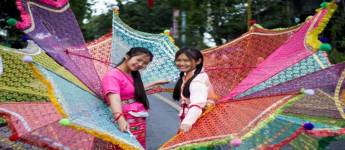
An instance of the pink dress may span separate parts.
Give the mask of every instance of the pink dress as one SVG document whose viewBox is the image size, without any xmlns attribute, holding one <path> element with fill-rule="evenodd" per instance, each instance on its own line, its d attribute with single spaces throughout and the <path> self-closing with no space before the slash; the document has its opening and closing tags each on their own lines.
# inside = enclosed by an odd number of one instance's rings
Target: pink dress
<svg viewBox="0 0 345 150">
<path fill-rule="evenodd" d="M 146 121 L 144 117 L 135 117 L 128 113 L 131 111 L 134 112 L 139 112 L 146 111 L 146 110 L 142 103 L 138 102 L 133 102 L 135 95 L 134 81 L 131 75 L 124 72 L 116 68 L 114 68 L 106 73 L 103 78 L 102 81 L 103 94 L 105 102 L 109 105 L 110 105 L 109 99 L 108 98 L 108 94 L 112 93 L 115 94 L 119 94 L 122 102 L 122 110 L 125 117 L 130 126 L 130 131 L 135 135 L 137 139 L 145 149 L 146 146 L 145 138 L 146 134 Z"/>
</svg>

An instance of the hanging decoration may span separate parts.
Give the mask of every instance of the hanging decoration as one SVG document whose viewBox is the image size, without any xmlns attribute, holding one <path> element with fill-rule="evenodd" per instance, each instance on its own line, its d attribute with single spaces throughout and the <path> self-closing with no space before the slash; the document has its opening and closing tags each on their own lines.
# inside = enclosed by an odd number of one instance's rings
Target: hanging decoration
<svg viewBox="0 0 345 150">
<path fill-rule="evenodd" d="M 147 0 L 148 7 L 151 8 L 154 6 L 154 0 Z"/>
</svg>

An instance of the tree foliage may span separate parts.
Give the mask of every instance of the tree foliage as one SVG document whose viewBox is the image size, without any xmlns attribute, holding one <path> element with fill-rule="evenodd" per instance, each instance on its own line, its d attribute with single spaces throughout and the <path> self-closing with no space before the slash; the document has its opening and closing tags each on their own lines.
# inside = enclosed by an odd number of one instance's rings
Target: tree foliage
<svg viewBox="0 0 345 150">
<path fill-rule="evenodd" d="M 343 62 L 345 59 L 345 12 L 345 5 L 344 0 L 339 4 L 337 9 L 334 14 L 329 24 L 326 28 L 324 33 L 325 35 L 324 36 L 329 38 L 330 40 L 330 42 L 334 49 L 333 49 L 329 55 L 330 61 L 333 63 Z"/>
<path fill-rule="evenodd" d="M 78 23 L 83 33 L 89 30 L 89 29 L 86 28 L 88 27 L 84 22 L 85 20 L 89 20 L 93 17 L 91 16 L 92 14 L 91 5 L 93 4 L 94 0 L 70 0 L 70 2 L 71 8 L 73 12 L 76 17 Z"/>
<path fill-rule="evenodd" d="M 22 42 L 21 38 L 24 34 L 20 31 L 11 26 L 9 26 L 6 22 L 8 19 L 13 18 L 17 20 L 20 20 L 20 14 L 16 7 L 15 2 L 16 1 L 10 0 L 1 0 L 0 3 L 0 32 L 2 32 L 2 34 L 0 36 L 0 44 L 13 47 L 15 48 L 19 48 L 25 46 L 25 42 Z"/>
<path fill-rule="evenodd" d="M 85 41 L 90 41 L 102 36 L 103 35 L 107 33 L 111 32 L 112 22 L 112 11 L 108 11 L 106 14 L 102 14 L 97 16 L 95 16 L 88 20 L 88 23 L 83 24 L 83 28 L 84 27 L 82 31 L 83 31 L 84 37 L 87 40 Z"/>
</svg>

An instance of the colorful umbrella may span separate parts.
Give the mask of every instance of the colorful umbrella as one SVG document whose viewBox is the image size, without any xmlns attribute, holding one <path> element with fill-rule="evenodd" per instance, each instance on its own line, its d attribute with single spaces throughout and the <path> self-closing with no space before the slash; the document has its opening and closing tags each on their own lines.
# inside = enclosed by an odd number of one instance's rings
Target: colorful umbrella
<svg viewBox="0 0 345 150">
<path fill-rule="evenodd" d="M 149 48 L 156 57 L 152 63 L 155 67 L 149 66 L 143 74 L 143 79 L 145 83 L 152 82 L 162 78 L 173 80 L 178 77 L 178 72 L 176 68 L 172 69 L 174 52 L 177 48 L 171 42 L 167 36 L 161 34 L 157 35 L 135 32 L 121 22 L 117 26 L 112 37 L 118 39 L 117 43 L 113 43 L 113 49 L 111 52 L 108 47 L 99 49 L 98 47 L 104 45 L 109 45 L 109 43 L 102 41 L 108 39 L 102 38 L 87 45 L 84 41 L 79 28 L 69 7 L 68 1 L 52 1 L 28 2 L 18 1 L 17 5 L 21 13 L 23 21 L 16 25 L 17 27 L 24 30 L 48 55 L 55 59 L 57 63 L 44 56 L 35 56 L 32 63 L 28 64 L 28 68 L 45 88 L 46 91 L 43 92 L 54 105 L 58 111 L 64 118 L 68 118 L 73 128 L 84 131 L 101 139 L 112 143 L 124 149 L 142 149 L 138 141 L 129 134 L 120 132 L 114 124 L 111 112 L 101 99 L 100 79 L 106 70 L 110 69 L 109 65 L 115 64 L 115 55 L 129 49 L 124 49 L 120 51 L 116 48 L 116 44 L 125 44 L 129 47 L 139 46 Z M 158 78 L 152 78 L 152 74 L 158 74 Z M 58 63 L 65 67 L 68 71 L 56 64 Z M 86 46 L 90 46 L 89 50 Z M 167 64 L 170 69 L 167 69 Z"/>
<path fill-rule="evenodd" d="M 0 50 L 0 56 L 3 57 L 4 68 L 4 72 L 2 76 L 0 76 L 1 86 L 0 93 L 2 94 L 0 108 L 0 115 L 6 118 L 12 130 L 11 140 L 18 140 L 42 147 L 48 147 L 54 149 L 91 149 L 104 148 L 108 147 L 109 149 L 119 147 L 104 141 L 90 134 L 59 125 L 61 117 L 51 103 L 45 102 L 49 100 L 49 90 L 42 78 L 38 78 L 36 72 L 32 69 L 33 65 L 31 65 L 21 59 L 26 58 L 23 54 L 18 54 L 19 50 L 8 48 L 2 46 Z M 81 82 L 75 78 L 44 53 L 41 53 L 32 57 L 34 61 L 40 62 L 51 70 L 58 72 L 57 74 L 75 85 L 81 85 L 77 87 L 83 90 Z M 12 145 L 9 141 L 3 141 L 9 144 L 6 145 Z M 16 71 L 20 71 L 20 73 L 15 73 Z M 22 144 L 18 143 L 20 147 Z"/>
<path fill-rule="evenodd" d="M 161 149 L 186 149 L 223 146 L 239 149 L 278 149 L 288 145 L 297 148 L 306 148 L 314 142 L 326 139 L 322 137 L 334 137 L 344 135 L 344 119 L 339 119 L 344 113 L 343 106 L 337 96 L 331 101 L 319 101 L 318 107 L 333 103 L 332 110 L 338 112 L 336 116 L 326 116 L 330 122 L 337 122 L 337 125 L 323 122 L 324 116 L 311 115 L 305 112 L 300 115 L 291 115 L 284 112 L 292 109 L 298 111 L 310 110 L 325 113 L 329 110 L 312 107 L 322 95 L 314 95 L 315 101 L 308 102 L 303 108 L 289 107 L 293 104 L 297 105 L 305 101 L 306 96 L 299 94 L 301 89 L 313 89 L 320 88 L 328 90 L 342 87 L 344 63 L 331 66 L 324 52 L 317 51 L 321 43 L 317 39 L 337 6 L 333 2 L 328 4 L 328 8 L 317 9 L 317 14 L 307 19 L 304 23 L 292 28 L 281 30 L 271 30 L 259 29 L 254 26 L 249 32 L 229 43 L 222 46 L 207 50 L 203 53 L 206 59 L 206 69 L 219 95 L 223 97 L 216 105 L 205 112 L 187 133 L 180 133 L 162 145 Z M 301 117 L 304 115 L 310 118 Z"/>
<path fill-rule="evenodd" d="M 52 104 L 47 102 L 41 103 L 35 103 L 33 102 L 27 103 L 21 102 L 23 103 L 5 103 L 0 105 L 0 114 L 4 115 L 7 119 L 10 124 L 8 125 L 13 129 L 12 134 L 8 139 L 15 140 L 19 140 L 24 141 L 40 147 L 54 149 L 96 149 L 100 147 L 108 147 L 109 149 L 117 147 L 109 143 L 98 139 L 91 135 L 81 131 L 76 130 L 60 125 L 61 116 L 56 112 L 56 110 Z"/>
</svg>

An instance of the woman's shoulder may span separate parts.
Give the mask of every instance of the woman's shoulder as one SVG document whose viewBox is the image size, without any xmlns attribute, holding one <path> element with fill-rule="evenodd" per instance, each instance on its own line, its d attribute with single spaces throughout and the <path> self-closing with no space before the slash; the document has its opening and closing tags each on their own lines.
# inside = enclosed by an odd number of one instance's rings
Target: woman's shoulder
<svg viewBox="0 0 345 150">
<path fill-rule="evenodd" d="M 207 82 L 209 79 L 208 74 L 206 72 L 202 72 L 198 74 L 193 80 L 193 82 L 197 81 L 202 82 Z"/>
<path fill-rule="evenodd" d="M 105 73 L 103 77 L 104 78 L 110 77 L 119 79 L 120 77 L 121 79 L 122 74 L 118 69 L 114 68 L 112 68 L 112 69 Z"/>
</svg>

